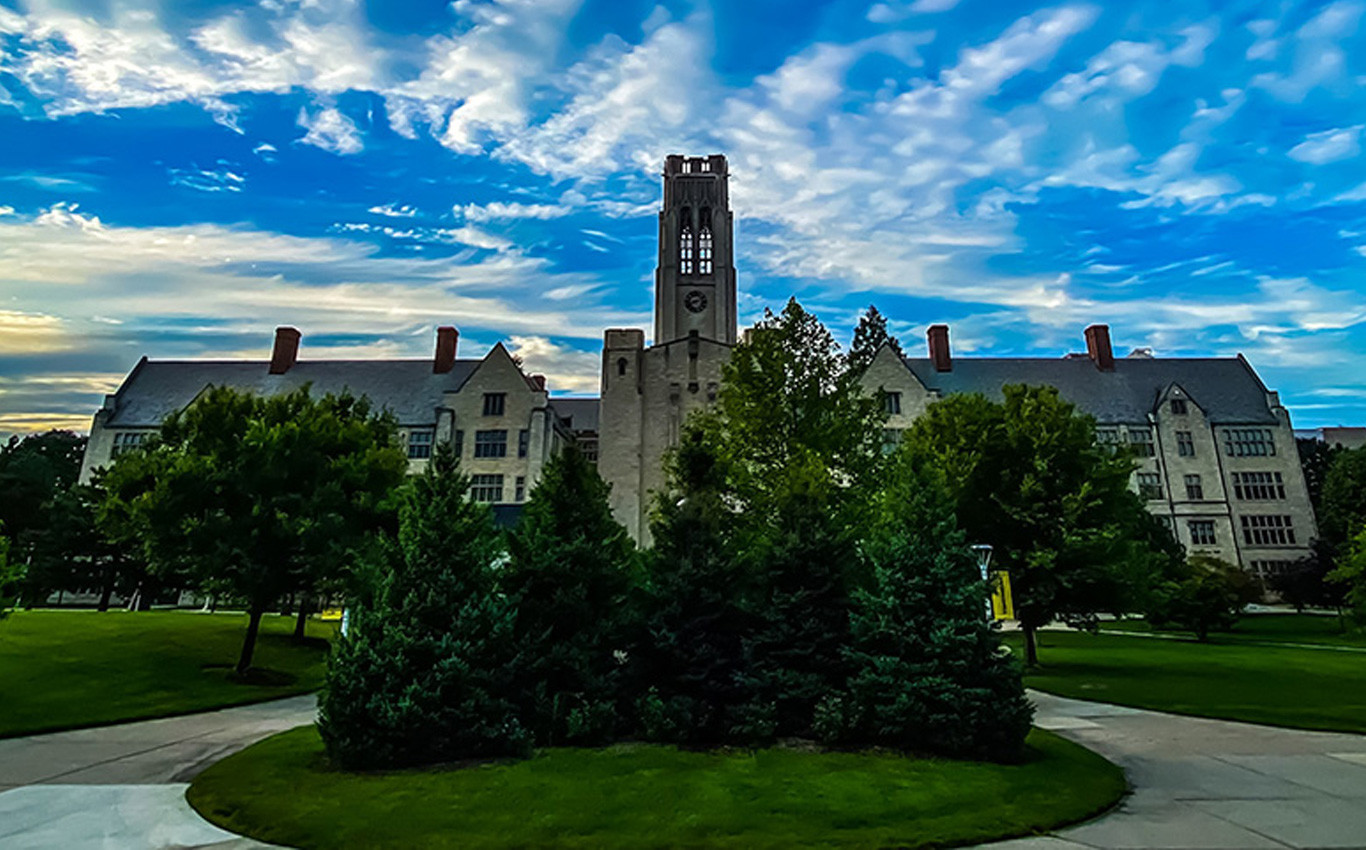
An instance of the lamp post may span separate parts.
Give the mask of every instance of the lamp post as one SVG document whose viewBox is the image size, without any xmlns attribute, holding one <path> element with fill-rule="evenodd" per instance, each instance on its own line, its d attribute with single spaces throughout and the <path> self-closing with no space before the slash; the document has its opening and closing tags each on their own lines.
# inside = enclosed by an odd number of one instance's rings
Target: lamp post
<svg viewBox="0 0 1366 850">
<path fill-rule="evenodd" d="M 974 544 L 970 548 L 977 560 L 982 581 L 986 583 L 989 577 L 988 569 L 994 547 L 988 544 Z M 988 623 L 994 619 L 990 592 L 986 601 L 986 612 Z"/>
</svg>

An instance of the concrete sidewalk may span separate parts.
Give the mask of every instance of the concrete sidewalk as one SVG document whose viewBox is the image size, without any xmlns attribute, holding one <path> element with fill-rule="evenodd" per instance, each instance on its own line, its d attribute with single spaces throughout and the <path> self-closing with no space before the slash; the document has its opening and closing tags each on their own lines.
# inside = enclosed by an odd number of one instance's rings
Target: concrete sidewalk
<svg viewBox="0 0 1366 850">
<path fill-rule="evenodd" d="M 992 844 L 992 850 L 1081 850 L 1085 848 L 1160 848 L 1164 850 L 1255 850 L 1259 848 L 1366 848 L 1366 736 L 1310 732 L 1180 716 L 1067 699 L 1032 691 L 1038 710 L 1036 724 L 1091 748 L 1124 767 L 1134 792 L 1111 814 L 1050 836 Z"/>
<path fill-rule="evenodd" d="M 210 764 L 270 734 L 314 721 L 317 697 L 309 696 L 178 717 L 0 741 L 0 848 L 7 850 L 168 850 L 172 848 L 257 848 L 266 847 L 209 825 L 183 799 L 189 781 Z"/>
</svg>

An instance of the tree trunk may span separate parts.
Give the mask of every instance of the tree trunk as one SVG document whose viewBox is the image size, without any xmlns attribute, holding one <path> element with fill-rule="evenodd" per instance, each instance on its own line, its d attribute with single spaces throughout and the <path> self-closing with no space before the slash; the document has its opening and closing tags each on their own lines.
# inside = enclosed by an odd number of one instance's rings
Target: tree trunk
<svg viewBox="0 0 1366 850">
<path fill-rule="evenodd" d="M 299 598 L 299 604 L 293 637 L 295 642 L 303 642 L 306 637 L 306 627 L 309 614 L 309 596 L 305 594 Z"/>
<path fill-rule="evenodd" d="M 1031 668 L 1037 666 L 1038 662 L 1037 631 L 1036 627 L 1029 625 L 1022 625 L 1025 639 L 1026 666 Z"/>
<path fill-rule="evenodd" d="M 249 670 L 253 657 L 263 611 L 261 607 L 254 605 L 250 612 L 248 626 L 240 656 L 236 666 L 236 673 L 240 675 L 244 674 Z"/>
<path fill-rule="evenodd" d="M 102 581 L 101 594 L 98 606 L 98 611 L 103 612 L 107 612 L 110 606 L 114 585 L 114 568 L 112 563 L 106 563 L 102 573 Z"/>
</svg>

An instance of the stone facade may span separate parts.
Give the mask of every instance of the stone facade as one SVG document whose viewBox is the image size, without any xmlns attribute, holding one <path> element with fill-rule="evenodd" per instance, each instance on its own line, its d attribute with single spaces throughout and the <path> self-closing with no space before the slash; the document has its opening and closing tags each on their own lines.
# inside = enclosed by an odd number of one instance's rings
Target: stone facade
<svg viewBox="0 0 1366 850">
<path fill-rule="evenodd" d="M 664 488 L 662 465 L 666 450 L 676 443 L 682 423 L 691 412 L 715 401 L 723 367 L 736 340 L 736 276 L 734 265 L 732 217 L 728 201 L 728 169 L 724 156 L 694 157 L 669 156 L 665 163 L 663 201 L 659 217 L 659 247 L 656 274 L 654 340 L 647 348 L 642 329 L 610 329 L 604 335 L 599 432 L 599 471 L 612 486 L 612 510 L 636 540 L 648 543 L 652 494 Z"/>
</svg>

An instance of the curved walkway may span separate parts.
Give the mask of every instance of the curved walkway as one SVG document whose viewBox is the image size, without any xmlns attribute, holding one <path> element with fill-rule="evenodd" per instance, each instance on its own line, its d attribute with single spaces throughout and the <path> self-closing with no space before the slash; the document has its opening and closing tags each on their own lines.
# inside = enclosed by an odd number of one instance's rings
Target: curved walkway
<svg viewBox="0 0 1366 850">
<path fill-rule="evenodd" d="M 189 780 L 212 763 L 268 735 L 311 722 L 315 715 L 316 696 L 307 696 L 178 717 L 12 739 L 0 740 L 0 848 L 7 850 L 165 850 L 172 848 L 261 848 L 266 846 L 211 826 L 189 807 L 184 796 Z"/>
<path fill-rule="evenodd" d="M 992 844 L 992 850 L 1082 850 L 1086 848 L 1161 848 L 1171 850 L 1255 850 L 1259 848 L 1366 848 L 1366 736 L 1303 731 L 1183 716 L 1082 701 L 1032 691 L 1038 710 L 1035 723 L 1099 752 L 1124 767 L 1133 791 L 1112 813 L 1050 836 Z"/>
<path fill-rule="evenodd" d="M 1161 848 L 1165 850 L 1255 850 L 1259 848 L 1366 848 L 1366 737 L 1290 730 L 1181 716 L 1067 699 L 1036 692 L 1037 724 L 1101 752 L 1125 768 L 1134 791 L 1113 813 L 1053 835 L 993 844 L 991 850 L 1083 850 L 1087 848 Z M 315 698 L 308 696 L 197 715 L 0 741 L 0 847 L 28 850 L 169 850 L 173 848 L 262 848 L 266 846 L 222 831 L 199 818 L 183 799 L 188 780 L 213 762 L 269 734 L 313 721 Z"/>
</svg>

